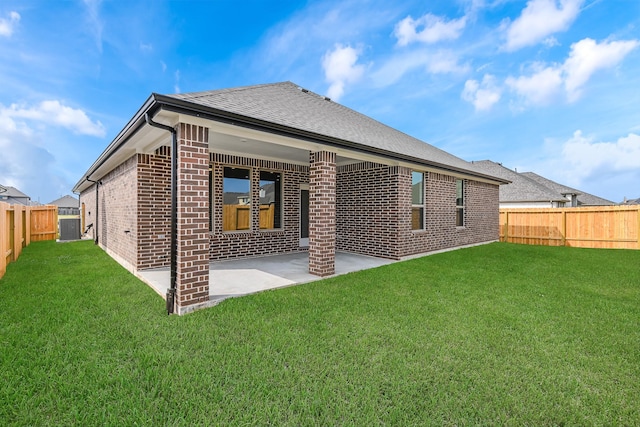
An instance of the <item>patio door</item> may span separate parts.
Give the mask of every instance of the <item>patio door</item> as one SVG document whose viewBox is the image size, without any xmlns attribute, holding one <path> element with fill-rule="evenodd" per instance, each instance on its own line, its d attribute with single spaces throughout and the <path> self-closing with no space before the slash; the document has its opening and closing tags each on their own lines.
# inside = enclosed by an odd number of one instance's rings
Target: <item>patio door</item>
<svg viewBox="0 0 640 427">
<path fill-rule="evenodd" d="M 309 247 L 309 192 L 308 185 L 301 185 L 300 192 L 300 247 Z"/>
</svg>

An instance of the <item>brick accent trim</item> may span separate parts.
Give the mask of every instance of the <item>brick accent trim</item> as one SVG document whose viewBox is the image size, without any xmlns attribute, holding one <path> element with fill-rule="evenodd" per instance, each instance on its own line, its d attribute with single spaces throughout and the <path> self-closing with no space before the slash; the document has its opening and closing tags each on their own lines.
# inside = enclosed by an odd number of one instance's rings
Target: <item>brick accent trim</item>
<svg viewBox="0 0 640 427">
<path fill-rule="evenodd" d="M 335 273 L 336 219 L 336 153 L 324 151 L 310 153 L 309 202 L 309 273 L 320 276 L 327 276 Z"/>
<path fill-rule="evenodd" d="M 187 306 L 204 302 L 209 300 L 209 186 L 208 178 L 209 162 L 208 128 L 179 122 L 178 129 L 178 166 L 177 193 L 178 238 L 176 284 L 177 289 L 176 302 L 179 307 Z"/>
</svg>

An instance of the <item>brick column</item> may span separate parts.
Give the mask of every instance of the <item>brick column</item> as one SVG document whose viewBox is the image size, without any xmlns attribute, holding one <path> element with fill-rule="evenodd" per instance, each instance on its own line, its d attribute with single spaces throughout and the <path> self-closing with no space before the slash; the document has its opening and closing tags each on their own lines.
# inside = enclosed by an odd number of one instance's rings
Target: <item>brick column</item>
<svg viewBox="0 0 640 427">
<path fill-rule="evenodd" d="M 336 212 L 336 153 L 321 151 L 310 154 L 309 199 L 309 273 L 321 276 L 327 276 L 335 273 Z"/>
<path fill-rule="evenodd" d="M 209 248 L 210 244 L 209 231 L 209 189 L 208 180 L 209 163 L 208 128 L 181 123 L 178 126 L 178 137 L 177 218 L 177 240 L 176 303 L 178 307 L 178 313 L 184 312 L 184 308 L 191 305 L 201 303 L 209 300 Z"/>
</svg>

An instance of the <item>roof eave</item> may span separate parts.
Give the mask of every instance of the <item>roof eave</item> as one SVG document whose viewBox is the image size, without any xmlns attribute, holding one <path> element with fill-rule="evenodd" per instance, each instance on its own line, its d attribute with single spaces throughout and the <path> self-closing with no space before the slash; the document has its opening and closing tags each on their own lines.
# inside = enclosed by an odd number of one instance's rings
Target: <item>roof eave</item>
<svg viewBox="0 0 640 427">
<path fill-rule="evenodd" d="M 509 184 L 511 181 L 490 175 L 479 173 L 474 171 L 423 159 L 362 145 L 355 142 L 307 131 L 253 118 L 180 99 L 165 95 L 154 94 L 157 102 L 161 105 L 163 110 L 195 116 L 201 118 L 222 122 L 227 124 L 238 125 L 292 137 L 299 138 L 328 145 L 355 150 L 371 154 L 379 155 L 394 159 L 435 168 L 442 170 L 479 178 L 501 184 Z"/>
</svg>

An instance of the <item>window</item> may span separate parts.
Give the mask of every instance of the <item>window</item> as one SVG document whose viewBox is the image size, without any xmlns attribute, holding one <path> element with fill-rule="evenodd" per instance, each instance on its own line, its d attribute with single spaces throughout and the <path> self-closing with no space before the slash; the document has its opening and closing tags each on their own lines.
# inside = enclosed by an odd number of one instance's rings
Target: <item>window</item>
<svg viewBox="0 0 640 427">
<path fill-rule="evenodd" d="M 244 230 L 250 229 L 251 220 L 251 195 L 250 170 L 230 167 L 224 167 L 223 172 L 223 231 Z"/>
<path fill-rule="evenodd" d="M 456 226 L 460 227 L 464 226 L 464 182 L 460 179 L 456 179 Z"/>
<path fill-rule="evenodd" d="M 412 171 L 412 230 L 424 230 L 424 173 Z"/>
<path fill-rule="evenodd" d="M 260 192 L 260 208 L 259 219 L 260 229 L 278 229 L 282 227 L 282 182 L 280 173 L 261 171 L 259 184 Z"/>
</svg>

